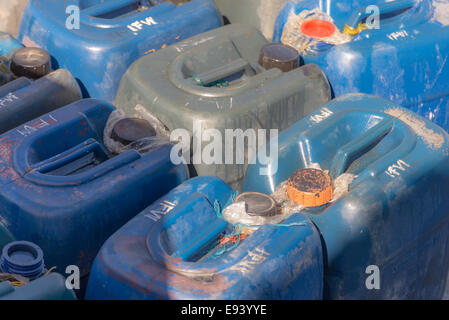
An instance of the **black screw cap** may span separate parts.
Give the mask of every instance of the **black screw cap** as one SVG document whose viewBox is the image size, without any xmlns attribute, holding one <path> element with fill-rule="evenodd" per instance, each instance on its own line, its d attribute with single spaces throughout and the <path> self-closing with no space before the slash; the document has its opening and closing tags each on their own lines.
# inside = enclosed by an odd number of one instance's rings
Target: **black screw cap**
<svg viewBox="0 0 449 320">
<path fill-rule="evenodd" d="M 148 122 L 142 119 L 136 118 L 125 118 L 116 122 L 113 128 L 111 136 L 112 139 L 126 145 L 146 137 L 152 137 L 157 135 L 156 131 L 152 125 Z"/>
<path fill-rule="evenodd" d="M 263 216 L 267 217 L 276 215 L 276 203 L 274 199 L 270 196 L 262 193 L 254 192 L 246 192 L 238 195 L 234 200 L 234 202 L 245 202 L 246 206 L 246 211 L 248 215 L 255 216 Z"/>
<path fill-rule="evenodd" d="M 287 72 L 299 67 L 299 52 L 292 47 L 278 43 L 272 43 L 264 46 L 261 50 L 259 58 L 259 63 L 264 69 L 268 70 L 274 68 L 278 68 L 284 72 Z"/>
<path fill-rule="evenodd" d="M 39 48 L 28 47 L 22 48 L 16 51 L 11 58 L 10 69 L 13 74 L 18 77 L 26 77 L 32 79 L 37 79 L 46 75 L 51 72 L 51 66 L 50 55 L 46 51 Z"/>
</svg>

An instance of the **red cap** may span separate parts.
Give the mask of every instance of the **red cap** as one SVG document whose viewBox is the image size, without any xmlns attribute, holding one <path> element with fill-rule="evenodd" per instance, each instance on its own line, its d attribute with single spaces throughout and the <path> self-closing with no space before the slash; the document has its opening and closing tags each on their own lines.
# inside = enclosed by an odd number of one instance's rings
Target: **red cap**
<svg viewBox="0 0 449 320">
<path fill-rule="evenodd" d="M 301 24 L 300 28 L 302 33 L 307 36 L 314 38 L 324 38 L 332 36 L 335 33 L 336 29 L 335 25 L 331 22 L 326 20 L 315 19 L 311 19 L 306 21 Z"/>
</svg>

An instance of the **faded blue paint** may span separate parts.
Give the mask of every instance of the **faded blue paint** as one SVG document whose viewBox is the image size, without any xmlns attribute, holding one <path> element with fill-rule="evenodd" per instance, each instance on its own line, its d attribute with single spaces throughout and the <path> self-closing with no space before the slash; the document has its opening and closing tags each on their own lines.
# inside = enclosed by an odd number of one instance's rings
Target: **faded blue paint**
<svg viewBox="0 0 449 320">
<path fill-rule="evenodd" d="M 132 63 L 139 58 L 172 43 L 182 40 L 222 25 L 222 18 L 214 4 L 213 0 L 194 0 L 176 7 L 171 1 L 163 2 L 157 0 L 155 5 L 150 5 L 144 0 L 120 0 L 116 1 L 86 0 L 31 0 L 23 15 L 18 37 L 27 45 L 32 44 L 37 45 L 48 51 L 54 59 L 54 67 L 66 68 L 72 72 L 76 78 L 80 80 L 84 88 L 83 93 L 85 97 L 99 98 L 112 102 L 115 96 L 121 77 Z M 70 5 L 78 5 L 81 10 L 81 18 L 80 29 L 68 30 L 66 26 L 66 21 L 69 16 L 66 12 L 66 7 Z M 138 30 L 130 25 L 135 22 L 144 20 L 150 17 L 154 20 L 155 24 L 147 20 L 147 24 L 141 23 Z M 135 9 L 146 4 L 150 7 L 139 11 Z"/>
<path fill-rule="evenodd" d="M 1 134 L 37 117 L 61 107 L 81 99 L 81 91 L 76 81 L 68 70 L 60 69 L 34 81 L 24 77 L 19 78 L 8 83 L 0 87 L 0 134 Z"/>
<path fill-rule="evenodd" d="M 65 282 L 65 278 L 61 275 L 57 273 L 51 273 L 20 287 L 15 287 L 9 282 L 4 282 L 0 283 L 0 300 L 76 300 L 74 292 L 66 288 Z"/>
<path fill-rule="evenodd" d="M 380 29 L 368 29 L 353 38 L 351 42 L 329 48 L 318 53 L 310 53 L 303 55 L 304 63 L 314 63 L 323 68 L 330 82 L 336 97 L 353 92 L 373 94 L 392 101 L 412 110 L 441 126 L 449 131 L 449 89 L 446 84 L 449 80 L 449 65 L 447 60 L 449 56 L 449 0 L 427 0 L 405 1 L 393 1 L 406 9 L 409 2 L 416 3 L 411 8 L 380 17 Z M 288 2 L 279 14 L 275 27 L 273 41 L 279 42 L 286 22 L 290 13 L 299 14 L 304 8 L 309 10 L 320 7 L 331 15 L 337 27 L 342 31 L 346 23 L 355 25 L 356 13 L 365 6 L 386 4 L 386 0 L 347 0 L 343 1 L 293 0 Z"/>
<path fill-rule="evenodd" d="M 386 100 L 362 94 L 352 94 L 335 99 L 279 135 L 279 153 L 278 172 L 268 176 L 259 175 L 260 164 L 249 166 L 243 189 L 268 193 L 297 170 L 305 167 L 312 163 L 319 163 L 324 171 L 328 169 L 333 180 L 343 173 L 351 173 L 357 176 L 349 186 L 349 193 L 325 206 L 301 211 L 312 220 L 320 232 L 325 246 L 324 297 L 330 299 L 437 299 L 443 296 L 449 264 L 449 173 L 449 136 L 443 129 L 408 110 Z M 365 282 L 369 275 L 364 272 L 369 265 L 377 265 L 380 269 L 380 290 L 367 290 Z"/>
<path fill-rule="evenodd" d="M 186 179 L 187 175 L 185 165 L 175 166 L 170 161 L 171 145 L 164 145 L 144 154 L 131 150 L 116 156 L 111 155 L 106 149 L 103 142 L 103 133 L 108 117 L 115 107 L 103 101 L 92 99 L 86 99 L 61 108 L 18 127 L 0 136 L 0 220 L 4 226 L 16 239 L 32 241 L 41 247 L 45 254 L 45 262 L 48 267 L 57 266 L 58 270 L 65 270 L 67 265 L 76 265 L 80 267 L 82 276 L 87 273 L 94 258 L 104 241 L 115 231 L 147 206 Z"/>
<path fill-rule="evenodd" d="M 216 257 L 205 257 L 213 251 L 221 235 L 232 231 L 232 226 L 217 216 L 212 205 L 216 201 L 225 204 L 233 192 L 222 180 L 214 177 L 196 177 L 179 186 L 147 208 L 107 240 L 96 259 L 90 276 L 85 299 L 286 299 L 320 299 L 322 295 L 323 266 L 320 236 L 310 220 L 300 213 L 286 219 L 285 224 L 297 222 L 305 225 L 285 227 L 269 225 L 262 226 L 231 251 Z"/>
</svg>

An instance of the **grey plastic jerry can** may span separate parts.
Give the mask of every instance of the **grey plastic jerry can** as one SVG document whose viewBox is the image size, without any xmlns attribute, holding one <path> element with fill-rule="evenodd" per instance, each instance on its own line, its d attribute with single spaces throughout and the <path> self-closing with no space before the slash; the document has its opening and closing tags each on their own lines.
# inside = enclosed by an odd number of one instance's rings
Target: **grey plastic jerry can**
<svg viewBox="0 0 449 320">
<path fill-rule="evenodd" d="M 249 159 L 253 159 L 254 151 L 272 136 L 270 129 L 283 130 L 330 100 L 331 94 L 329 83 L 319 67 L 312 64 L 299 67 L 299 54 L 292 48 L 278 44 L 270 44 L 257 29 L 251 26 L 235 24 L 216 29 L 175 44 L 138 60 L 128 70 L 122 79 L 116 100 L 116 105 L 130 115 L 136 114 L 153 122 L 158 129 L 158 134 L 165 135 L 170 131 L 172 140 L 179 140 L 179 129 L 186 129 L 191 137 L 190 160 L 199 176 L 217 176 L 236 188 L 244 176 Z M 241 147 L 242 138 L 245 148 Z M 183 149 L 184 158 L 187 152 Z M 166 132 L 160 128 L 165 126 Z"/>
</svg>

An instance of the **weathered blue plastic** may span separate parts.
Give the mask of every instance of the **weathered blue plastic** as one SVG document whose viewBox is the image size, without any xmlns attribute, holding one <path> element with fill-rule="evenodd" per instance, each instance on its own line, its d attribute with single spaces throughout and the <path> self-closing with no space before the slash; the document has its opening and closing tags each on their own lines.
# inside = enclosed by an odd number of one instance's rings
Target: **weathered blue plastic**
<svg viewBox="0 0 449 320">
<path fill-rule="evenodd" d="M 0 247 L 3 247 L 9 243 L 15 241 L 15 239 L 14 237 L 3 223 L 0 222 Z"/>
<path fill-rule="evenodd" d="M 27 45 L 39 46 L 50 53 L 58 67 L 69 69 L 83 85 L 85 97 L 100 98 L 112 102 L 114 98 L 121 78 L 131 63 L 143 56 L 175 42 L 223 25 L 222 18 L 212 0 L 192 0 L 184 4 L 178 4 L 182 1 L 116 0 L 70 0 L 66 1 L 54 0 L 31 0 L 23 15 L 18 38 Z M 80 9 L 80 28 L 69 30 L 65 25 L 69 16 L 66 12 L 66 8 L 71 5 L 77 5 Z"/>
<path fill-rule="evenodd" d="M 14 241 L 3 247 L 0 259 L 0 268 L 3 273 L 12 274 L 24 277 L 30 280 L 34 280 L 45 274 L 46 270 L 45 267 L 44 254 L 41 248 L 32 242 L 26 241 Z"/>
<path fill-rule="evenodd" d="M 449 89 L 446 84 L 449 80 L 449 65 L 445 62 L 449 52 L 449 0 L 402 0 L 390 2 L 385 6 L 387 0 L 330 0 L 326 1 L 314 0 L 290 0 L 280 12 L 275 26 L 274 41 L 279 42 L 286 22 L 290 13 L 297 14 L 305 9 L 321 8 L 332 17 L 337 27 L 343 32 L 345 24 L 355 27 L 366 17 L 365 7 L 371 5 L 379 5 L 380 17 L 380 29 L 368 29 L 355 36 L 351 42 L 336 46 L 331 46 L 317 53 L 309 53 L 303 56 L 305 63 L 314 63 L 323 68 L 331 84 L 335 96 L 353 92 L 373 94 L 395 102 L 418 113 L 449 131 Z M 400 10 L 389 10 L 393 8 Z"/>
<path fill-rule="evenodd" d="M 37 117 L 78 100 L 82 97 L 80 89 L 76 81 L 70 73 L 64 69 L 59 69 L 41 78 L 34 81 L 24 77 L 19 78 L 8 83 L 0 87 L 0 134 L 1 134 Z"/>
<path fill-rule="evenodd" d="M 85 299 L 286 299 L 318 299 L 322 297 L 323 264 L 320 237 L 318 232 L 308 218 L 300 214 L 291 217 L 285 223 L 299 222 L 304 225 L 287 227 L 267 225 L 260 228 L 243 241 L 238 247 L 218 257 L 206 256 L 216 244 L 219 237 L 223 232 L 230 232 L 231 225 L 217 216 L 212 205 L 216 200 L 225 205 L 233 191 L 221 180 L 214 177 L 197 177 L 186 182 L 147 208 L 107 240 L 96 259 L 90 276 Z"/>
<path fill-rule="evenodd" d="M 283 132 L 279 137 L 279 152 L 278 171 L 266 176 L 259 175 L 260 165 L 249 165 L 243 189 L 268 193 L 297 170 L 318 162 L 323 170 L 329 170 L 332 180 L 344 173 L 351 173 L 357 176 L 349 186 L 349 192 L 337 200 L 319 208 L 306 209 L 301 212 L 308 216 L 319 230 L 323 238 L 325 257 L 324 297 L 332 299 L 437 299 L 443 296 L 449 264 L 449 154 L 449 136 L 444 130 L 412 112 L 386 100 L 362 94 L 353 94 L 337 98 Z M 368 290 L 365 283 L 372 270 L 367 275 L 366 268 L 372 265 L 378 266 L 380 273 L 380 290 Z"/>
<path fill-rule="evenodd" d="M 9 282 L 0 282 L 0 300 L 76 300 L 74 292 L 66 288 L 64 277 L 57 273 L 51 273 L 48 275 L 37 279 L 25 285 L 19 287 L 15 287 Z"/>
<path fill-rule="evenodd" d="M 5 228 L 17 239 L 31 241 L 40 246 L 45 253 L 45 259 L 47 267 L 57 266 L 58 270 L 64 270 L 69 265 L 78 265 L 83 276 L 87 273 L 96 254 L 106 239 L 121 226 L 154 201 L 188 178 L 185 166 L 174 166 L 170 160 L 171 145 L 167 144 L 156 148 L 144 155 L 133 149 L 113 157 L 106 149 L 103 142 L 103 131 L 110 113 L 114 110 L 113 106 L 103 101 L 87 98 L 41 116 L 0 136 L 0 210 L 0 219 Z"/>
<path fill-rule="evenodd" d="M 12 80 L 13 77 L 9 70 L 10 62 L 12 56 L 15 52 L 24 47 L 19 41 L 9 34 L 0 31 L 0 85 Z"/>
</svg>

